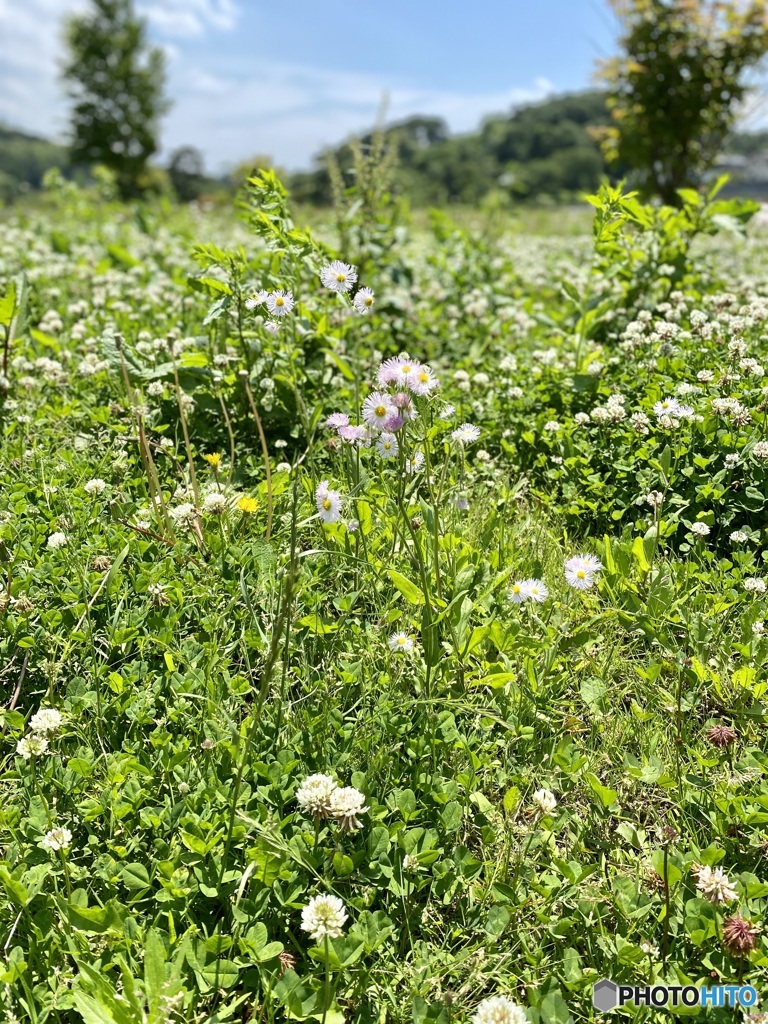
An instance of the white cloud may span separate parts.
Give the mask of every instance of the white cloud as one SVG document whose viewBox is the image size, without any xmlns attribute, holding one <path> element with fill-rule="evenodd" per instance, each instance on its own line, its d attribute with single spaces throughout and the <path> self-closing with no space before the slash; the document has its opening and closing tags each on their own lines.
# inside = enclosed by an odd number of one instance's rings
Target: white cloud
<svg viewBox="0 0 768 1024">
<path fill-rule="evenodd" d="M 342 141 L 348 134 L 369 128 L 375 120 L 385 93 L 388 98 L 386 120 L 398 120 L 417 113 L 445 118 L 453 132 L 474 130 L 485 114 L 508 111 L 513 105 L 542 98 L 554 90 L 551 83 L 541 78 L 527 86 L 498 92 L 472 94 L 420 87 L 404 81 L 385 82 L 375 76 L 261 61 L 256 72 L 246 77 L 215 75 L 180 63 L 171 68 L 176 104 L 168 120 L 164 139 L 166 151 L 182 144 L 193 144 L 202 150 L 211 169 L 258 154 L 271 156 L 288 169 L 310 165 L 311 158 L 325 146 Z"/>
<path fill-rule="evenodd" d="M 387 81 L 377 76 L 258 59 L 255 68 L 222 74 L 185 57 L 185 39 L 235 30 L 239 9 L 235 0 L 138 0 L 138 5 L 150 21 L 169 59 L 169 92 L 174 104 L 163 125 L 162 140 L 165 155 L 180 145 L 195 145 L 204 153 L 208 167 L 213 171 L 258 154 L 271 156 L 281 165 L 291 169 L 306 166 L 323 147 L 340 142 L 351 133 L 367 129 L 374 122 L 385 91 L 389 97 L 387 119 L 394 120 L 418 113 L 443 117 L 454 131 L 471 131 L 485 114 L 507 110 L 514 104 L 540 98 L 553 90 L 545 79 L 501 92 L 468 94 L 462 92 L 424 87 L 402 78 Z M 57 75 L 63 51 L 60 23 L 63 15 L 87 8 L 89 0 L 0 0 L 0 119 L 34 133 L 61 138 L 67 128 L 66 103 Z"/>
</svg>

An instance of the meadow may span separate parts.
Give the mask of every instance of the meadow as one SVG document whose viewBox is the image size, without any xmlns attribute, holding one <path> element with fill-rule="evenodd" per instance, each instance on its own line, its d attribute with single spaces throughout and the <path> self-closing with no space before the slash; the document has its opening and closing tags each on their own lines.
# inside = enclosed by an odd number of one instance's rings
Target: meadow
<svg viewBox="0 0 768 1024">
<path fill-rule="evenodd" d="M 1 453 L 0 458 L 0 1002 L 6 1022 L 128 1024 L 312 1021 L 328 1024 L 552 1024 L 591 1020 L 594 982 L 696 984 L 743 982 L 768 991 L 768 752 L 766 748 L 768 234 L 754 203 L 685 191 L 680 209 L 650 206 L 607 185 L 581 211 L 516 218 L 491 208 L 467 218 L 437 211 L 411 220 L 393 199 L 359 183 L 336 215 L 303 229 L 275 175 L 263 171 L 246 186 L 238 212 L 116 202 L 107 177 L 84 189 L 51 175 L 42 199 L 0 212 Z M 617 1014 L 637 1020 L 671 1019 L 671 1012 L 626 1008 Z M 706 1010 L 715 1023 L 742 1011 Z"/>
</svg>

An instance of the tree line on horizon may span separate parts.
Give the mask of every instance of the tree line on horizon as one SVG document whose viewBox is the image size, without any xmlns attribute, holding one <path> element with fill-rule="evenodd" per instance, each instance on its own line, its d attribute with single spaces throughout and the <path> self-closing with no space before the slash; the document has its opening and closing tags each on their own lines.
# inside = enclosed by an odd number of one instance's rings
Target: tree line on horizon
<svg viewBox="0 0 768 1024">
<path fill-rule="evenodd" d="M 620 24 L 619 54 L 599 67 L 600 88 L 557 96 L 485 119 L 475 133 L 452 135 L 440 117 L 415 116 L 319 154 L 314 168 L 287 178 L 295 200 L 320 205 L 331 203 L 334 191 L 353 182 L 356 148 L 381 144 L 393 166 L 392 188 L 416 206 L 481 202 L 490 192 L 521 201 L 547 197 L 563 201 L 595 188 L 602 177 L 625 178 L 642 192 L 675 204 L 679 189 L 697 187 L 725 149 L 750 155 L 768 149 L 768 133 L 734 133 L 737 112 L 749 89 L 748 74 L 768 54 L 768 0 L 608 0 Z M 64 21 L 68 55 L 62 76 L 73 110 L 67 148 L 0 125 L 0 198 L 10 199 L 25 187 L 39 187 L 46 169 L 57 166 L 68 176 L 86 176 L 94 164 L 109 168 L 122 198 L 135 198 L 146 192 L 172 189 L 181 201 L 237 188 L 252 165 L 246 162 L 226 180 L 207 176 L 199 151 L 190 145 L 176 151 L 165 169 L 152 162 L 159 148 L 159 123 L 166 110 L 164 53 L 149 43 L 145 21 L 135 15 L 133 0 L 91 0 L 91 9 Z"/>
</svg>

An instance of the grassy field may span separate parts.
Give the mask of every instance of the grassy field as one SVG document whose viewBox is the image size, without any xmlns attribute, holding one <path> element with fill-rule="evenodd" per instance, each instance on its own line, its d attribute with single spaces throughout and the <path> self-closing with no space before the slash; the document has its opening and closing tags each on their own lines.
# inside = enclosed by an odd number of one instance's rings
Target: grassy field
<svg viewBox="0 0 768 1024">
<path fill-rule="evenodd" d="M 311 233 L 294 227 L 280 183 L 266 174 L 252 182 L 242 216 L 118 204 L 107 194 L 58 183 L 37 204 L 3 211 L 0 238 L 0 341 L 4 341 L 0 475 L 2 801 L 0 805 L 0 1002 L 6 1022 L 124 1024 L 315 1021 L 325 1024 L 559 1024 L 596 1019 L 591 986 L 604 976 L 622 984 L 753 984 L 759 1010 L 768 985 L 767 906 L 766 595 L 768 234 L 748 223 L 752 205 L 691 197 L 680 211 L 650 208 L 606 188 L 590 213 L 418 215 L 410 225 L 388 205 L 364 196 Z M 619 1016 L 667 1021 L 688 1011 L 625 1007 Z M 742 1010 L 707 1009 L 709 1020 L 733 1020 Z"/>
</svg>

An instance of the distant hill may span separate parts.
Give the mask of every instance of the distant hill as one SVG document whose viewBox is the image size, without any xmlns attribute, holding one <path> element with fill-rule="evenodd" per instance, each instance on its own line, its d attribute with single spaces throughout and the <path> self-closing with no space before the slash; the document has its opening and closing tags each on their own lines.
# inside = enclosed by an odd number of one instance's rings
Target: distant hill
<svg viewBox="0 0 768 1024">
<path fill-rule="evenodd" d="M 58 167 L 66 172 L 71 168 L 68 152 L 65 147 L 57 145 L 43 138 L 28 134 L 20 130 L 0 125 L 0 195 L 9 198 L 24 187 L 39 188 L 45 171 L 53 167 Z"/>
<path fill-rule="evenodd" d="M 394 186 L 418 205 L 452 202 L 476 203 L 491 190 L 500 188 L 521 199 L 544 195 L 564 199 L 594 187 L 607 169 L 600 151 L 589 131 L 610 121 L 603 92 L 589 91 L 557 97 L 515 109 L 508 115 L 488 117 L 475 133 L 451 136 L 444 120 L 418 116 L 387 127 L 384 133 L 396 146 L 400 158 Z M 327 202 L 330 195 L 330 180 L 325 155 L 320 155 L 315 170 L 292 176 L 292 191 L 298 199 L 315 203 Z M 343 172 L 352 167 L 352 151 L 346 143 L 332 152 Z M 370 143 L 370 134 L 361 140 Z"/>
</svg>

